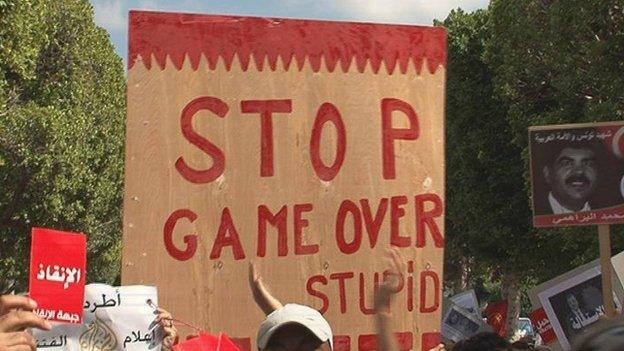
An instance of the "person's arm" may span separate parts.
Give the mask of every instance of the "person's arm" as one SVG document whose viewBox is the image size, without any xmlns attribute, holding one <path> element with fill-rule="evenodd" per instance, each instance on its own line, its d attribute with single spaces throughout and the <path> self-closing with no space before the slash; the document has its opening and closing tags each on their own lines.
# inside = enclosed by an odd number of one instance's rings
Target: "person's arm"
<svg viewBox="0 0 624 351">
<path fill-rule="evenodd" d="M 389 283 L 389 281 L 385 281 L 377 288 L 375 295 L 375 323 L 377 332 L 378 344 L 378 351 L 398 351 L 395 338 L 390 329 L 391 314 L 389 310 L 389 303 L 387 303 L 393 293 L 392 288 Z"/>
<path fill-rule="evenodd" d="M 387 251 L 391 259 L 391 263 L 389 269 L 392 274 L 379 285 L 374 294 L 375 323 L 377 332 L 378 346 L 378 351 L 398 351 L 395 337 L 390 329 L 391 314 L 390 309 L 391 301 L 400 278 L 403 274 L 405 264 L 396 247 Z"/>
<path fill-rule="evenodd" d="M 280 308 L 283 307 L 282 303 L 273 296 L 268 290 L 264 284 L 261 277 L 257 271 L 255 265 L 252 263 L 250 263 L 249 268 L 249 282 L 252 293 L 254 300 L 260 309 L 267 315 Z"/>
<path fill-rule="evenodd" d="M 46 320 L 36 315 L 33 311 L 36 307 L 36 302 L 31 299 L 24 296 L 12 295 L 0 295 L 0 351 L 36 351 L 36 343 L 34 337 L 25 331 L 28 328 L 36 328 L 44 330 L 50 330 L 51 326 Z"/>
</svg>

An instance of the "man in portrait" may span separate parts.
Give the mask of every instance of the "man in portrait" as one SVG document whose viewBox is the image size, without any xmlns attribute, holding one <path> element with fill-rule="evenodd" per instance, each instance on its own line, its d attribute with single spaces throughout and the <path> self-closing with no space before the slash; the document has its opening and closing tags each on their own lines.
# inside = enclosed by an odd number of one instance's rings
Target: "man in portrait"
<svg viewBox="0 0 624 351">
<path fill-rule="evenodd" d="M 532 165 L 534 208 L 536 215 L 552 215 L 591 211 L 596 209 L 614 205 L 621 200 L 618 182 L 614 182 L 613 173 L 615 162 L 612 155 L 608 153 L 600 138 L 592 137 L 598 133 L 592 128 L 570 131 L 562 131 L 550 134 L 545 133 L 532 135 Z M 618 195 L 617 199 L 612 195 Z"/>
<path fill-rule="evenodd" d="M 548 205 L 553 214 L 560 214 L 591 210 L 589 200 L 596 190 L 597 186 L 599 171 L 596 158 L 597 156 L 593 148 L 587 143 L 586 145 L 570 145 L 562 148 L 558 148 L 559 152 L 553 154 L 552 160 L 543 166 L 542 170 L 543 176 L 550 188 L 548 196 Z"/>
</svg>

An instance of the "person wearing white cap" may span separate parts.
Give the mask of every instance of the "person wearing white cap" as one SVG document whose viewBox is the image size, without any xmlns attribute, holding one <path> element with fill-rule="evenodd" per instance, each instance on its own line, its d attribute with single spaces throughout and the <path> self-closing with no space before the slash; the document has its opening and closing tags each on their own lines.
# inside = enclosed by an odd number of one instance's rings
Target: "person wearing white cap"
<svg viewBox="0 0 624 351">
<path fill-rule="evenodd" d="M 319 312 L 310 307 L 297 304 L 287 304 L 268 315 L 264 322 L 260 325 L 258 333 L 257 342 L 259 350 L 276 351 L 329 351 L 333 349 L 333 336 L 331 328 L 329 324 Z"/>
<path fill-rule="evenodd" d="M 250 263 L 249 280 L 255 302 L 267 316 L 259 328 L 257 339 L 258 351 L 333 351 L 333 335 L 330 325 L 318 311 L 310 307 L 297 304 L 288 304 L 284 305 L 272 295 L 264 285 L 262 279 L 257 272 L 254 265 Z"/>
</svg>

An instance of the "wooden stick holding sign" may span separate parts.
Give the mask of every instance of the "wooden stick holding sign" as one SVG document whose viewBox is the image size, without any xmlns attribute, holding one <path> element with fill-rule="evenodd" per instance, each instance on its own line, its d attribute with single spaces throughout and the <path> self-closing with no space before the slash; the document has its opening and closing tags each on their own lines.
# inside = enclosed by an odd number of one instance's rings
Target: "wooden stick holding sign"
<svg viewBox="0 0 624 351">
<path fill-rule="evenodd" d="M 616 311 L 613 298 L 612 271 L 611 260 L 611 248 L 610 225 L 598 225 L 599 244 L 600 254 L 600 262 L 602 277 L 602 288 L 604 306 L 606 315 L 611 318 L 616 316 Z"/>
</svg>

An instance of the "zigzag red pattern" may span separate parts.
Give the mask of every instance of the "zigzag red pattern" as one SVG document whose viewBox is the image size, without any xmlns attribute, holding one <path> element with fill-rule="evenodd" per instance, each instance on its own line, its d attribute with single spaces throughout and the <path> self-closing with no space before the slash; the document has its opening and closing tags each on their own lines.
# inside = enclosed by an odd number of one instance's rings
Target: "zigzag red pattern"
<svg viewBox="0 0 624 351">
<path fill-rule="evenodd" d="M 425 57 L 429 72 L 433 74 L 439 66 L 446 66 L 446 30 L 441 27 L 433 27 L 305 20 L 173 13 L 138 11 L 131 11 L 129 18 L 129 53 L 128 64 L 130 70 L 140 57 L 144 65 L 149 69 L 153 66 L 152 55 L 159 67 L 164 70 L 167 55 L 178 70 L 182 68 L 186 54 L 193 69 L 197 71 L 202 53 L 206 58 L 210 69 L 214 70 L 220 57 L 229 71 L 236 53 L 243 70 L 247 70 L 252 59 L 261 71 L 266 57 L 270 70 L 275 70 L 280 57 L 288 70 L 294 64 L 301 71 L 307 58 L 314 72 L 320 71 L 323 60 L 329 72 L 333 72 L 338 66 L 346 73 L 354 62 L 359 72 L 363 72 L 368 61 L 374 72 L 378 72 L 383 61 L 389 74 L 393 73 L 397 67 L 403 75 L 411 62 L 419 74 Z"/>
</svg>

